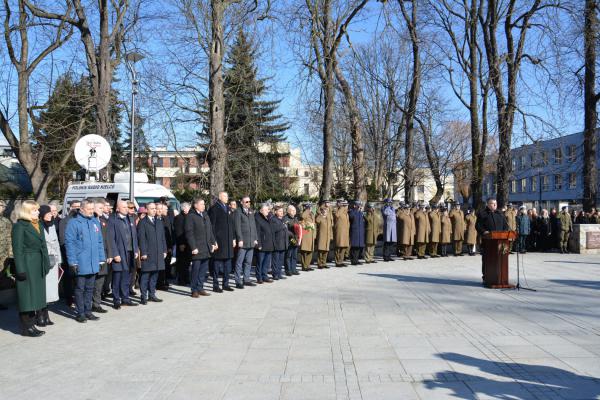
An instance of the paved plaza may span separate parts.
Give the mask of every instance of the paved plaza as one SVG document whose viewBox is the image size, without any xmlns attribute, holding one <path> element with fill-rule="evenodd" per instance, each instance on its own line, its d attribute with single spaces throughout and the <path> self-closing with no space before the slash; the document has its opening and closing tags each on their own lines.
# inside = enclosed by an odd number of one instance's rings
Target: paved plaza
<svg viewBox="0 0 600 400">
<path fill-rule="evenodd" d="M 486 290 L 480 286 L 480 257 L 459 257 L 382 263 L 310 272 L 287 280 L 198 299 L 190 298 L 187 288 L 174 286 L 170 293 L 158 292 L 165 302 L 115 311 L 111 309 L 96 322 L 76 323 L 65 309 L 55 309 L 51 316 L 55 323 L 41 339 L 20 337 L 17 333 L 16 310 L 0 311 L 0 399 L 287 399 L 325 400 L 332 399 L 600 399 L 600 256 L 548 254 L 526 254 L 524 260 L 527 283 L 539 292 Z M 511 280 L 516 279 L 515 256 L 511 256 Z"/>
</svg>

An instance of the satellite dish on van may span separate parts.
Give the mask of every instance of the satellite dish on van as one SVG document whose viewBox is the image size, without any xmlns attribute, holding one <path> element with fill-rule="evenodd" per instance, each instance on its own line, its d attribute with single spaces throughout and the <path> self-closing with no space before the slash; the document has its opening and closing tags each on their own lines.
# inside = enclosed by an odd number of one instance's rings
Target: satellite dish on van
<svg viewBox="0 0 600 400">
<path fill-rule="evenodd" d="M 106 139 L 99 135 L 95 134 L 88 134 L 79 139 L 75 146 L 74 154 L 77 162 L 81 167 L 89 172 L 97 172 L 106 167 L 110 161 L 111 157 L 111 149 L 109 144 Z"/>
</svg>

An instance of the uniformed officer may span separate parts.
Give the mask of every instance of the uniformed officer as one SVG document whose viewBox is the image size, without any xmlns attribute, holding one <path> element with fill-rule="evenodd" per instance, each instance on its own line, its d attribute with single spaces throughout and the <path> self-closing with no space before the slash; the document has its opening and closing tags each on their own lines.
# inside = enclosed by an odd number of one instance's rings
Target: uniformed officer
<svg viewBox="0 0 600 400">
<path fill-rule="evenodd" d="M 412 255 L 413 248 L 416 231 L 415 226 L 415 220 L 410 208 L 410 205 L 406 204 L 401 204 L 401 211 L 399 214 L 399 221 L 401 225 L 400 232 L 398 239 L 402 245 L 403 249 L 402 249 L 404 260 L 410 260 L 414 258 Z"/>
<path fill-rule="evenodd" d="M 344 200 L 338 200 L 334 226 L 335 228 L 335 258 L 336 267 L 344 267 L 348 266 L 344 262 L 347 250 L 350 246 L 349 239 L 349 234 L 350 226 L 348 212 L 348 202 Z"/>
<path fill-rule="evenodd" d="M 473 256 L 475 255 L 477 239 L 477 233 L 476 226 L 477 218 L 474 212 L 472 207 L 469 207 L 466 214 L 465 219 L 466 230 L 465 241 L 468 247 L 469 255 Z"/>
<path fill-rule="evenodd" d="M 374 260 L 374 254 L 378 236 L 381 234 L 382 223 L 382 219 L 380 213 L 375 210 L 372 203 L 367 203 L 366 207 L 365 220 L 365 227 L 366 231 L 365 236 L 365 259 L 366 263 L 377 263 Z"/>
<path fill-rule="evenodd" d="M 392 200 L 388 198 L 384 200 L 384 206 L 381 211 L 383 220 L 383 257 L 384 261 L 392 261 L 392 255 L 393 249 L 397 240 L 396 222 L 396 218 L 395 211 L 392 205 Z"/>
<path fill-rule="evenodd" d="M 452 224 L 452 238 L 454 245 L 454 256 L 463 256 L 462 251 L 465 230 L 465 226 L 464 213 L 462 212 L 460 203 L 455 203 L 454 208 L 449 214 L 450 219 Z"/>
<path fill-rule="evenodd" d="M 569 254 L 568 245 L 569 237 L 572 230 L 572 219 L 568 211 L 568 206 L 563 206 L 560 213 L 559 212 L 559 217 L 561 228 L 559 240 L 560 240 L 560 252 Z"/>
<path fill-rule="evenodd" d="M 333 229 L 331 216 L 328 203 L 327 201 L 321 201 L 319 204 L 319 209 L 318 214 L 316 217 L 316 224 L 317 246 L 318 256 L 317 265 L 319 269 L 325 269 L 329 268 L 327 265 L 327 259 L 330 248 L 330 243 L 333 238 Z"/>
<path fill-rule="evenodd" d="M 438 244 L 440 240 L 441 233 L 440 216 L 437 203 L 431 206 L 432 209 L 428 215 L 429 219 L 430 226 L 431 232 L 429 238 L 429 255 L 434 258 L 439 257 L 438 252 Z"/>
<path fill-rule="evenodd" d="M 314 250 L 315 234 L 315 216 L 311 209 L 313 204 L 309 202 L 303 204 L 303 211 L 300 219 L 300 223 L 302 228 L 302 237 L 300 245 L 300 262 L 303 271 L 311 271 L 314 269 L 310 266 L 311 264 Z"/>
<path fill-rule="evenodd" d="M 430 227 L 429 223 L 429 219 L 425 211 L 425 208 L 423 204 L 418 204 L 417 209 L 414 215 L 415 221 L 415 227 L 416 231 L 415 240 L 417 251 L 417 255 L 419 259 L 423 259 L 427 258 L 425 254 L 426 248 L 429 238 Z"/>
<path fill-rule="evenodd" d="M 507 208 L 504 212 L 504 215 L 506 219 L 508 225 L 508 229 L 511 231 L 516 231 L 517 227 L 516 222 L 517 210 L 514 208 L 512 203 L 508 203 Z M 511 241 L 510 244 L 510 252 L 512 255 L 513 251 L 513 241 Z"/>
</svg>

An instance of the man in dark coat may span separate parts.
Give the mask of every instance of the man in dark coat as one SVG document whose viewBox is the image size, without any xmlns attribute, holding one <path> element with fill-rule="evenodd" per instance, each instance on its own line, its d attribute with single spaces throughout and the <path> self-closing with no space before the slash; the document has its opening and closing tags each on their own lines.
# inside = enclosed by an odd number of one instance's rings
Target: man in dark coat
<svg viewBox="0 0 600 400">
<path fill-rule="evenodd" d="M 267 204 L 263 204 L 255 215 L 258 241 L 257 250 L 258 250 L 257 259 L 256 276 L 258 284 L 269 283 L 274 282 L 267 275 L 268 270 L 272 262 L 272 254 L 274 250 L 274 239 L 270 221 L 272 217 L 269 213 L 269 208 Z"/>
<path fill-rule="evenodd" d="M 191 296 L 197 299 L 200 295 L 209 297 L 209 293 L 204 290 L 203 286 L 208 270 L 210 257 L 218 247 L 213 231 L 210 219 L 205 211 L 205 204 L 204 200 L 200 198 L 195 198 L 193 205 L 193 209 L 186 218 L 184 227 L 186 240 L 190 250 L 192 261 L 190 287 L 191 285 Z"/>
<path fill-rule="evenodd" d="M 359 258 L 365 247 L 365 216 L 362 210 L 360 201 L 354 201 L 352 209 L 349 213 L 351 250 L 350 252 L 352 265 L 361 265 Z"/>
<path fill-rule="evenodd" d="M 137 304 L 131 301 L 129 297 L 130 275 L 129 277 L 130 269 L 135 266 L 135 259 L 139 253 L 137 233 L 134 221 L 128 214 L 128 205 L 126 201 L 120 200 L 116 205 L 116 213 L 109 218 L 108 231 L 108 238 L 110 245 L 112 264 L 112 272 L 113 308 L 120 309 L 121 305 L 132 306 L 137 306 Z"/>
<path fill-rule="evenodd" d="M 63 216 L 63 218 L 58 220 L 57 222 L 59 238 L 59 243 L 61 250 L 61 256 L 63 263 L 64 276 L 62 280 L 63 284 L 63 292 L 67 306 L 71 307 L 74 303 L 74 297 L 75 277 L 71 272 L 66 262 L 67 258 L 65 244 L 65 233 L 69 220 L 77 217 L 81 204 L 81 200 L 72 200 L 69 204 L 69 210 L 68 214 Z"/>
<path fill-rule="evenodd" d="M 185 202 L 181 206 L 182 212 L 174 218 L 174 234 L 177 253 L 176 254 L 176 263 L 177 283 L 180 285 L 189 285 L 189 268 L 191 261 L 191 255 L 185 233 L 185 220 L 189 212 L 191 207 L 189 203 Z"/>
<path fill-rule="evenodd" d="M 285 262 L 285 254 L 288 247 L 290 234 L 283 220 L 284 212 L 282 206 L 274 206 L 274 214 L 270 219 L 270 224 L 273 236 L 274 249 L 272 255 L 271 267 L 273 280 L 287 279 L 282 276 L 282 268 Z"/>
<path fill-rule="evenodd" d="M 156 287 L 159 271 L 165 270 L 165 257 L 167 257 L 167 243 L 165 237 L 165 230 L 162 220 L 157 218 L 156 212 L 157 208 L 155 203 L 149 203 L 146 205 L 147 217 L 142 219 L 138 224 L 137 229 L 141 263 L 140 290 L 141 304 L 147 304 L 148 300 L 154 302 L 163 302 L 156 295 Z"/>
<path fill-rule="evenodd" d="M 246 286 L 256 286 L 250 280 L 251 267 L 252 263 L 254 248 L 257 244 L 257 237 L 255 217 L 255 212 L 250 208 L 251 202 L 250 197 L 246 196 L 241 199 L 241 207 L 235 210 L 234 214 L 235 226 L 235 238 L 237 242 L 238 248 L 237 256 L 235 264 L 235 274 L 236 288 L 242 289 Z"/>
<path fill-rule="evenodd" d="M 102 293 L 105 284 L 105 280 L 108 274 L 109 266 L 111 259 L 107 258 L 107 260 L 101 264 L 98 272 L 96 275 L 94 291 L 92 301 L 92 311 L 98 313 L 106 313 L 105 309 L 101 307 Z M 101 229 L 105 254 L 107 257 L 111 254 L 109 241 L 108 238 L 108 215 L 104 214 L 106 203 L 105 199 L 100 198 L 95 200 L 95 215 L 99 222 Z"/>
<path fill-rule="evenodd" d="M 165 269 L 159 271 L 157 286 L 159 290 L 168 290 L 169 286 L 168 279 L 171 279 L 170 272 L 171 268 L 172 252 L 173 246 L 175 245 L 174 222 L 174 217 L 172 215 L 167 203 L 162 203 L 156 204 L 157 208 L 157 213 L 156 215 L 157 219 L 161 220 L 164 228 L 164 236 L 166 241 L 167 251 L 167 255 L 164 261 L 165 265 Z"/>
<path fill-rule="evenodd" d="M 285 256 L 285 270 L 286 276 L 299 275 L 297 271 L 297 259 L 299 244 L 302 237 L 302 229 L 296 215 L 297 211 L 295 206 L 290 204 L 287 208 L 287 212 L 283 219 L 283 221 L 287 228 L 290 239 L 288 248 L 287 248 Z"/>
<path fill-rule="evenodd" d="M 505 231 L 509 229 L 507 221 L 504 215 L 497 210 L 497 202 L 495 198 L 489 198 L 487 201 L 487 206 L 477 217 L 476 228 L 482 240 L 487 233 L 494 231 Z M 484 254 L 484 246 L 482 246 L 482 278 L 485 282 L 484 273 L 485 272 L 483 264 Z"/>
<path fill-rule="evenodd" d="M 229 275 L 231 271 L 232 261 L 234 254 L 234 247 L 236 246 L 235 233 L 235 224 L 233 212 L 228 205 L 228 194 L 225 192 L 220 192 L 217 200 L 208 212 L 218 246 L 218 248 L 213 255 L 213 268 L 212 272 L 213 280 L 213 291 L 220 293 L 224 291 L 233 291 L 234 289 L 229 286 Z M 222 289 L 219 288 L 218 281 L 218 277 L 221 272 L 223 274 Z"/>
</svg>

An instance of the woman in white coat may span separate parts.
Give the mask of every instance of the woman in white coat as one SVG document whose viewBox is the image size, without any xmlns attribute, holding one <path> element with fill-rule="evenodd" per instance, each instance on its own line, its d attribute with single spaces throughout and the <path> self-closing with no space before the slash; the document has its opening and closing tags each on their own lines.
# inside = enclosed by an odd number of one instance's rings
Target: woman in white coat
<svg viewBox="0 0 600 400">
<path fill-rule="evenodd" d="M 45 236 L 50 262 L 50 270 L 46 277 L 46 300 L 47 304 L 58 301 L 59 299 L 58 287 L 59 281 L 59 267 L 62 262 L 59 241 L 54 218 L 51 212 L 51 208 L 45 204 L 40 207 L 40 220 L 45 231 Z M 44 327 L 55 324 L 50 320 L 47 307 L 37 313 L 36 325 Z"/>
</svg>

